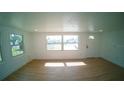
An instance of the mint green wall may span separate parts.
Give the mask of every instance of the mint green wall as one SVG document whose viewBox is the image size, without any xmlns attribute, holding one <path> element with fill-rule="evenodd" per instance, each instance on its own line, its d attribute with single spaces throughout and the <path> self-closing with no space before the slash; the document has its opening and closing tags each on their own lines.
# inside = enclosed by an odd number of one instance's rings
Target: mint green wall
<svg viewBox="0 0 124 93">
<path fill-rule="evenodd" d="M 23 19 L 24 14 L 22 13 L 0 13 L 0 39 L 2 54 L 3 61 L 0 65 L 0 80 L 1 80 L 10 74 L 18 69 L 25 64 L 31 60 L 32 60 L 30 50 L 31 50 L 30 46 L 31 48 L 30 42 L 31 44 L 30 39 L 31 41 L 30 37 L 30 33 L 29 33 L 25 31 L 24 32 L 24 27 L 25 23 L 23 22 L 24 18 Z M 11 53 L 10 38 L 10 34 L 13 33 L 22 34 L 24 37 L 24 45 L 25 49 L 24 54 L 14 57 L 13 58 Z"/>
<path fill-rule="evenodd" d="M 102 33 L 102 38 L 101 43 L 102 41 L 101 46 L 101 57 L 106 58 L 104 59 L 110 60 L 110 61 L 123 67 L 124 67 L 124 31 L 107 31 Z"/>
<path fill-rule="evenodd" d="M 29 45 L 29 40 L 28 42 L 29 38 L 28 33 L 24 32 L 19 29 L 11 27 L 0 27 L 0 40 L 2 53 L 3 61 L 1 65 L 0 63 L 0 80 L 1 80 L 10 74 L 18 69 L 31 60 L 30 56 L 29 58 L 29 53 L 27 49 L 28 49 Z M 24 54 L 14 57 L 13 58 L 11 53 L 10 38 L 10 33 L 15 33 L 24 35 L 24 45 L 25 49 Z"/>
</svg>

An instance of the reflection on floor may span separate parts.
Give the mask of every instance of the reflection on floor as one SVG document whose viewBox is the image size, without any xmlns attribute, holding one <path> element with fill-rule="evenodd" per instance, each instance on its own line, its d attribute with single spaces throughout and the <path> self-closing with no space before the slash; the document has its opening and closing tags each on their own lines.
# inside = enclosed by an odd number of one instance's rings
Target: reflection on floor
<svg viewBox="0 0 124 93">
<path fill-rule="evenodd" d="M 29 63 L 21 68 L 17 71 L 12 74 L 5 79 L 6 80 L 21 81 L 36 81 L 45 80 L 52 81 L 52 80 L 56 81 L 58 80 L 71 81 L 75 80 L 76 81 L 90 80 L 101 81 L 106 80 L 104 81 L 113 80 L 124 80 L 124 68 L 122 68 L 112 63 L 107 61 L 100 58 L 86 58 L 88 59 L 76 60 L 56 60 L 52 61 L 48 60 L 43 61 L 39 60 L 35 60 Z"/>
</svg>

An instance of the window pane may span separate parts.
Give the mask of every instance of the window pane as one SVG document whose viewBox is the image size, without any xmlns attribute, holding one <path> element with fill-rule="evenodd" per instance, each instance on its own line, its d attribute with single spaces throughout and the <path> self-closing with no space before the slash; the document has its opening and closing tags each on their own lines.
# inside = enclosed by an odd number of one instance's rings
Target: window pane
<svg viewBox="0 0 124 93">
<path fill-rule="evenodd" d="M 61 50 L 61 44 L 48 44 L 47 46 L 47 50 Z"/>
<path fill-rule="evenodd" d="M 12 34 L 10 36 L 10 44 L 12 48 L 11 47 L 12 52 L 12 56 L 16 56 L 22 54 L 23 54 L 24 50 L 23 43 L 23 36 L 22 35 Z"/>
<path fill-rule="evenodd" d="M 62 39 L 61 35 L 50 35 L 52 36 L 47 36 L 47 50 L 61 50 L 61 45 Z"/>
<path fill-rule="evenodd" d="M 63 38 L 64 50 L 78 50 L 78 36 L 76 35 L 64 35 Z"/>
</svg>

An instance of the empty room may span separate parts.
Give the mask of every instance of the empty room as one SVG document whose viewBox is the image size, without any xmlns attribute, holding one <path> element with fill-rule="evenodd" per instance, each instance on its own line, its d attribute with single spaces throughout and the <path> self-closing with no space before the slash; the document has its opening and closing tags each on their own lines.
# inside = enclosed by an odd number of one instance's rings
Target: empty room
<svg viewBox="0 0 124 93">
<path fill-rule="evenodd" d="M 0 80 L 3 81 L 123 81 L 124 79 L 124 12 L 0 12 Z"/>
</svg>

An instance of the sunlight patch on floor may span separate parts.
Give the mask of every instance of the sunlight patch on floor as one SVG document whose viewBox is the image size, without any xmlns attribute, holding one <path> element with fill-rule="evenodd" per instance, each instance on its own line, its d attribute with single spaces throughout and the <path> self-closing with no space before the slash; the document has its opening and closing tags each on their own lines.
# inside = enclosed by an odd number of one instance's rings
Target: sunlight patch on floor
<svg viewBox="0 0 124 93">
<path fill-rule="evenodd" d="M 64 63 L 45 63 L 45 67 L 64 67 Z"/>
<path fill-rule="evenodd" d="M 83 62 L 66 62 L 66 66 L 82 66 L 87 65 Z"/>
<path fill-rule="evenodd" d="M 65 67 L 78 66 L 83 66 L 87 65 L 83 62 L 59 62 L 61 63 L 57 62 L 47 62 L 47 64 L 46 62 L 44 66 L 47 67 Z M 65 63 L 65 64 L 64 65 L 64 63 Z"/>
</svg>

